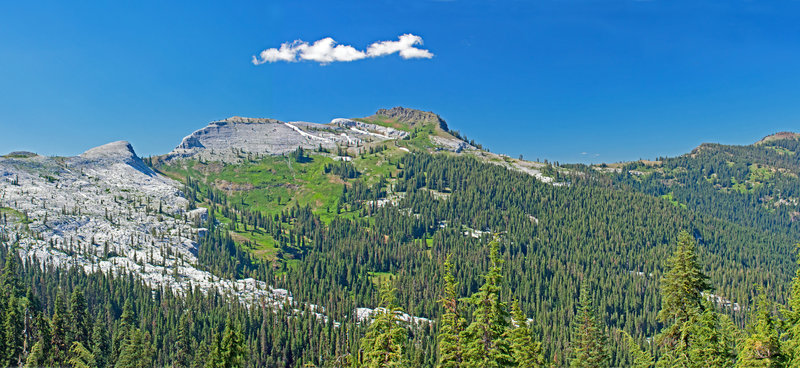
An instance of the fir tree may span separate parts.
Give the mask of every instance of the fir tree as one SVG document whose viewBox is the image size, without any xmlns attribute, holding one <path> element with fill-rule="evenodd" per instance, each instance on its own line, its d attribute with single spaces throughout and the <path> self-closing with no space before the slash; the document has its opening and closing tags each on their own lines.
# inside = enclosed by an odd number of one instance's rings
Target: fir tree
<svg viewBox="0 0 800 368">
<path fill-rule="evenodd" d="M 87 307 L 84 295 L 79 288 L 75 288 L 70 299 L 70 306 L 71 338 L 70 340 L 74 342 L 80 342 L 84 347 L 89 346 L 89 341 L 90 323 L 87 314 Z"/>
<path fill-rule="evenodd" d="M 687 352 L 688 360 L 684 361 L 680 359 L 673 361 L 688 367 L 705 368 L 725 368 L 733 366 L 735 362 L 735 355 L 731 349 L 731 337 L 726 334 L 726 329 L 722 328 L 723 320 L 728 317 L 716 312 L 710 302 L 706 301 L 699 316 L 693 316 L 685 323 L 684 328 L 687 341 Z M 670 363 L 667 359 L 664 363 Z"/>
<path fill-rule="evenodd" d="M 762 290 L 755 307 L 754 311 L 751 315 L 747 333 L 748 335 L 744 340 L 738 355 L 736 367 L 740 367 L 755 368 L 759 367 L 770 368 L 783 366 L 784 357 L 781 350 L 781 341 L 778 326 L 778 322 L 772 312 L 772 305 L 768 300 L 763 290 Z"/>
<path fill-rule="evenodd" d="M 63 365 L 66 363 L 69 346 L 68 335 L 69 337 L 69 328 L 66 313 L 66 307 L 60 294 L 56 298 L 55 307 L 55 311 L 52 318 L 50 331 L 51 335 L 50 357 L 54 365 Z"/>
<path fill-rule="evenodd" d="M 458 303 L 457 284 L 454 277 L 449 255 L 447 259 L 444 263 L 444 276 L 445 280 L 444 295 L 439 301 L 445 313 L 441 316 L 438 337 L 439 361 L 439 367 L 444 368 L 457 368 L 462 366 L 463 350 L 461 339 L 461 334 L 466 323 L 459 313 Z"/>
<path fill-rule="evenodd" d="M 221 344 L 222 348 L 222 356 L 224 368 L 239 367 L 243 365 L 244 359 L 246 352 L 244 345 L 244 340 L 238 323 L 234 322 L 229 315 L 226 321 L 226 324 Z"/>
<path fill-rule="evenodd" d="M 176 367 L 186 368 L 190 366 L 192 355 L 191 349 L 194 339 L 188 313 L 183 313 L 180 318 L 179 323 L 176 340 L 175 352 L 175 356 L 173 364 Z"/>
<path fill-rule="evenodd" d="M 46 354 L 44 350 L 44 345 L 41 340 L 35 343 L 32 348 L 26 359 L 25 367 L 34 368 L 47 366 L 47 358 Z"/>
<path fill-rule="evenodd" d="M 110 351 L 110 345 L 109 336 L 104 322 L 101 316 L 98 316 L 95 321 L 92 336 L 92 353 L 94 356 L 96 364 L 98 368 L 105 368 L 109 362 L 108 360 Z"/>
<path fill-rule="evenodd" d="M 3 325 L 5 350 L 0 360 L 6 366 L 17 366 L 21 365 L 22 353 L 23 331 L 22 314 L 20 310 L 19 299 L 15 296 L 12 293 L 6 304 L 5 320 Z"/>
<path fill-rule="evenodd" d="M 206 368 L 224 368 L 225 364 L 222 345 L 219 335 L 215 332 L 212 336 L 211 342 L 208 348 L 209 353 L 204 366 Z"/>
<path fill-rule="evenodd" d="M 542 350 L 541 343 L 535 339 L 531 330 L 529 321 L 520 307 L 518 300 L 515 300 L 512 306 L 512 319 L 514 326 L 508 333 L 510 346 L 514 362 L 519 367 L 527 367 L 532 368 L 544 366 L 544 358 Z"/>
<path fill-rule="evenodd" d="M 23 291 L 22 284 L 19 278 L 19 267 L 17 261 L 17 247 L 13 245 L 8 248 L 8 252 L 6 254 L 5 262 L 0 279 L 0 294 L 5 297 L 12 295 L 19 297 L 23 296 Z"/>
<path fill-rule="evenodd" d="M 52 340 L 50 332 L 50 323 L 43 315 L 43 313 L 39 312 L 36 318 L 36 324 L 38 331 L 38 340 L 33 346 L 26 360 L 26 367 L 38 367 L 54 365 L 50 356 L 51 349 L 50 349 Z"/>
<path fill-rule="evenodd" d="M 795 245 L 796 260 L 797 266 L 794 277 L 792 281 L 790 296 L 788 302 L 788 308 L 781 313 L 785 316 L 784 326 L 785 331 L 782 337 L 784 342 L 782 348 L 785 359 L 790 366 L 795 367 L 800 367 L 800 242 Z"/>
<path fill-rule="evenodd" d="M 146 368 L 152 366 L 152 349 L 147 335 L 137 328 L 134 328 L 130 330 L 121 350 L 119 357 L 114 367 L 117 368 Z"/>
<path fill-rule="evenodd" d="M 112 353 L 110 361 L 117 361 L 132 329 L 136 326 L 136 319 L 131 301 L 127 298 L 123 307 L 123 311 L 120 317 L 119 322 L 113 336 L 112 343 Z"/>
<path fill-rule="evenodd" d="M 707 282 L 707 277 L 702 271 L 696 253 L 694 240 L 688 232 L 684 231 L 678 235 L 678 245 L 674 253 L 668 260 L 668 270 L 661 281 L 662 306 L 658 314 L 659 321 L 665 326 L 657 337 L 657 342 L 663 349 L 664 353 L 658 363 L 659 367 L 679 365 L 687 366 L 691 364 L 689 355 L 690 345 L 688 330 L 692 322 L 698 321 L 704 310 L 702 292 L 711 288 Z"/>
<path fill-rule="evenodd" d="M 596 312 L 594 308 L 588 282 L 584 279 L 581 286 L 580 295 L 580 308 L 573 323 L 572 358 L 570 361 L 570 367 L 577 368 L 594 368 L 607 367 L 609 364 L 609 359 L 606 342 L 606 337 L 604 332 L 602 323 L 597 321 Z"/>
<path fill-rule="evenodd" d="M 488 271 L 484 276 L 485 282 L 477 292 L 471 296 L 470 303 L 474 305 L 473 320 L 464 331 L 462 339 L 464 340 L 464 367 L 502 367 L 509 366 L 513 363 L 508 342 L 505 337 L 505 332 L 509 325 L 508 311 L 505 303 L 500 301 L 502 261 L 499 256 L 499 243 L 495 240 L 490 243 L 490 266 Z"/>
<path fill-rule="evenodd" d="M 373 319 L 360 343 L 362 359 L 361 367 L 368 368 L 403 367 L 407 365 L 404 361 L 405 343 L 408 334 L 398 315 L 404 312 L 395 302 L 395 289 L 390 287 L 388 282 L 381 287 L 381 301 L 380 305 L 373 314 Z"/>
<path fill-rule="evenodd" d="M 69 352 L 70 357 L 68 361 L 70 367 L 75 368 L 92 368 L 96 367 L 95 358 L 93 354 L 89 350 L 85 348 L 81 342 L 74 341 L 71 346 Z"/>
<path fill-rule="evenodd" d="M 649 368 L 653 366 L 654 358 L 650 352 L 642 350 L 640 346 L 631 335 L 624 331 L 620 330 L 624 342 L 627 346 L 627 350 L 629 358 L 629 368 Z"/>
</svg>

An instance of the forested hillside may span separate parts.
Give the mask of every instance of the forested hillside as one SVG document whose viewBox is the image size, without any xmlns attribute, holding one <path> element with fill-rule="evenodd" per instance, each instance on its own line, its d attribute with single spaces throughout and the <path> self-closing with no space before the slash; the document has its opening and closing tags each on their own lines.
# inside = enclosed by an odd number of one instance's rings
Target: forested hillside
<svg viewBox="0 0 800 368">
<path fill-rule="evenodd" d="M 704 145 L 688 155 L 651 162 L 604 166 L 544 166 L 557 180 L 551 183 L 472 153 L 440 152 L 429 137 L 442 133 L 440 125 L 407 126 L 366 120 L 409 130 L 408 139 L 373 144 L 356 150 L 302 149 L 281 156 L 238 154 L 235 163 L 203 159 L 145 160 L 153 169 L 183 183 L 189 209 L 208 208 L 197 256 L 198 268 L 230 279 L 252 278 L 291 292 L 293 300 L 280 307 L 231 299 L 213 291 L 177 293 L 165 287 L 154 290 L 136 277 L 58 269 L 17 257 L 11 238 L 3 238 L 3 353 L 4 365 L 55 366 L 264 366 L 377 367 L 400 366 L 446 367 L 531 366 L 719 366 L 776 366 L 796 360 L 797 293 L 790 283 L 797 267 L 793 251 L 800 234 L 796 223 L 800 148 L 794 136 L 743 147 Z"/>
<path fill-rule="evenodd" d="M 594 166 L 593 173 L 606 173 L 601 180 L 608 180 L 610 184 L 626 190 L 633 190 L 664 198 L 677 205 L 686 207 L 747 226 L 752 226 L 768 231 L 791 234 L 796 237 L 800 232 L 800 226 L 796 220 L 800 217 L 800 141 L 795 133 L 779 133 L 765 138 L 753 145 L 739 146 L 716 144 L 703 144 L 688 154 L 677 157 L 660 159 L 656 161 L 640 161 L 622 164 Z"/>
</svg>

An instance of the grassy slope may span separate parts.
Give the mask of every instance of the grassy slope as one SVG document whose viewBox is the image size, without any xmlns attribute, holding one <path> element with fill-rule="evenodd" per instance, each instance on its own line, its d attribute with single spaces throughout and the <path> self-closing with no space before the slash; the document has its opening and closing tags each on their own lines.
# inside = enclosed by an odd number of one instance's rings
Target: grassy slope
<svg viewBox="0 0 800 368">
<path fill-rule="evenodd" d="M 229 203 L 242 203 L 252 210 L 272 216 L 294 205 L 309 206 L 325 222 L 330 222 L 335 216 L 356 217 L 360 216 L 359 212 L 342 210 L 341 214 L 336 215 L 336 207 L 344 186 L 356 179 L 344 180 L 334 174 L 325 174 L 324 166 L 335 162 L 331 157 L 312 153 L 309 161 L 299 162 L 285 156 L 271 156 L 238 164 L 205 163 L 194 160 L 187 160 L 160 167 L 160 171 L 171 178 L 183 182 L 188 177 L 200 182 L 201 192 L 210 186 L 226 193 Z M 357 179 L 369 184 L 377 182 L 380 177 L 388 178 L 397 176 L 396 162 L 406 153 L 395 146 L 394 142 L 385 142 L 386 150 L 372 154 L 366 153 L 354 158 L 352 163 L 362 175 Z M 232 222 L 217 211 L 216 217 L 221 222 L 229 226 L 231 235 L 239 245 L 250 241 L 254 247 L 245 247 L 260 259 L 275 260 L 278 252 L 277 241 L 261 229 L 234 227 Z"/>
</svg>

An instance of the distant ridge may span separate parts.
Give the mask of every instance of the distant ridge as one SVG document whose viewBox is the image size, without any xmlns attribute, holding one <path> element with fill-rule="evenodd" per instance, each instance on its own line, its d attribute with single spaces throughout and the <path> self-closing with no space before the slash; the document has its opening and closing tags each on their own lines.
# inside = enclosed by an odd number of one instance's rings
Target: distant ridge
<svg viewBox="0 0 800 368">
<path fill-rule="evenodd" d="M 800 138 L 800 133 L 797 133 L 785 131 L 769 135 L 763 138 L 753 145 L 758 145 L 773 141 L 782 140 L 792 139 L 796 139 Z"/>
</svg>

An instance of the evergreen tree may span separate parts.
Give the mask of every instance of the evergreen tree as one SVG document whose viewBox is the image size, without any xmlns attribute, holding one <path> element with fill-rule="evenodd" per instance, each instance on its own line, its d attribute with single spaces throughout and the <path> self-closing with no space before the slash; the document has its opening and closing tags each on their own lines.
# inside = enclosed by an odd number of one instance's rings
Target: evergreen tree
<svg viewBox="0 0 800 368">
<path fill-rule="evenodd" d="M 51 349 L 52 339 L 50 331 L 50 323 L 43 315 L 41 312 L 37 314 L 36 320 L 36 324 L 38 331 L 38 340 L 33 346 L 26 360 L 26 367 L 40 367 L 53 365 L 51 354 Z"/>
<path fill-rule="evenodd" d="M 605 334 L 603 330 L 603 324 L 598 322 L 592 299 L 588 282 L 585 278 L 581 285 L 580 296 L 580 308 L 573 323 L 572 358 L 570 361 L 570 367 L 577 368 L 594 368 L 607 367 L 609 364 L 609 358 L 607 350 Z"/>
<path fill-rule="evenodd" d="M 652 355 L 649 351 L 643 351 L 639 345 L 630 334 L 620 329 L 620 332 L 624 341 L 627 346 L 627 350 L 629 358 L 629 368 L 648 368 L 653 367 L 654 359 Z"/>
<path fill-rule="evenodd" d="M 69 346 L 68 338 L 70 331 L 67 320 L 66 307 L 60 293 L 56 298 L 55 307 L 55 311 L 52 318 L 50 331 L 51 335 L 50 358 L 53 363 L 58 366 L 64 365 L 67 361 L 67 357 Z"/>
<path fill-rule="evenodd" d="M 402 321 L 398 316 L 404 312 L 396 303 L 395 298 L 396 289 L 392 288 L 388 282 L 381 287 L 381 302 L 372 315 L 373 319 L 360 343 L 361 349 L 361 367 L 368 368 L 403 367 L 407 365 L 404 359 L 405 349 L 404 345 L 408 334 L 407 330 L 401 325 Z"/>
<path fill-rule="evenodd" d="M 222 358 L 224 368 L 228 368 L 239 367 L 243 365 L 244 359 L 246 352 L 244 344 L 244 340 L 238 323 L 234 322 L 229 315 L 226 321 L 226 324 L 221 344 L 222 348 Z"/>
<path fill-rule="evenodd" d="M 118 360 L 124 346 L 132 329 L 134 329 L 136 325 L 136 319 L 130 299 L 126 299 L 123 307 L 123 311 L 121 315 L 116 329 L 115 329 L 112 341 L 112 353 L 110 361 L 113 362 Z"/>
<path fill-rule="evenodd" d="M 71 340 L 73 342 L 80 342 L 84 348 L 91 345 L 89 345 L 90 322 L 87 313 L 87 308 L 85 298 L 83 292 L 78 288 L 74 288 L 70 300 L 70 312 Z"/>
<path fill-rule="evenodd" d="M 44 350 L 44 346 L 43 342 L 39 339 L 33 346 L 26 360 L 25 367 L 32 368 L 44 367 L 48 365 L 48 359 Z"/>
<path fill-rule="evenodd" d="M 750 317 L 750 322 L 747 332 L 748 336 L 745 338 L 737 358 L 737 367 L 741 367 L 754 368 L 759 367 L 770 368 L 783 366 L 784 357 L 781 350 L 781 342 L 778 327 L 778 322 L 772 312 L 772 306 L 762 289 L 754 310 Z"/>
<path fill-rule="evenodd" d="M 127 337 L 123 345 L 118 359 L 114 367 L 117 368 L 146 368 L 152 366 L 152 349 L 147 335 L 137 328 L 133 328 L 129 332 Z"/>
<path fill-rule="evenodd" d="M 211 342 L 208 348 L 209 353 L 204 366 L 206 368 L 224 368 L 225 364 L 223 350 L 221 341 L 218 334 L 215 332 L 212 336 Z"/>
<path fill-rule="evenodd" d="M 458 304 L 457 283 L 453 274 L 452 264 L 449 255 L 447 259 L 444 263 L 444 279 L 445 277 L 444 296 L 439 300 L 445 313 L 441 316 L 438 337 L 439 361 L 439 367 L 444 368 L 457 368 L 462 366 L 463 350 L 461 339 L 461 334 L 465 325 L 465 321 L 459 312 Z"/>
<path fill-rule="evenodd" d="M 75 368 L 92 368 L 96 367 L 95 359 L 93 354 L 89 350 L 85 348 L 81 342 L 74 341 L 71 346 L 69 352 L 70 357 L 68 361 L 70 367 Z"/>
<path fill-rule="evenodd" d="M 731 337 L 726 334 L 726 329 L 722 328 L 723 322 L 726 317 L 715 311 L 710 302 L 706 301 L 699 316 L 693 316 L 685 323 L 684 328 L 687 341 L 688 361 L 676 360 L 679 364 L 684 364 L 688 367 L 703 368 L 725 368 L 733 366 L 735 362 L 735 355 L 731 348 Z M 667 359 L 664 363 L 670 363 Z"/>
<path fill-rule="evenodd" d="M 702 271 L 697 257 L 695 242 L 687 231 L 682 231 L 678 237 L 678 245 L 674 253 L 668 260 L 668 269 L 661 281 L 662 306 L 658 314 L 659 321 L 665 326 L 657 337 L 657 342 L 664 352 L 658 363 L 658 367 L 681 366 L 688 366 L 692 363 L 689 356 L 690 344 L 689 326 L 699 320 L 704 310 L 702 292 L 710 288 L 706 276 Z M 710 316 L 706 316 L 707 321 Z"/>
<path fill-rule="evenodd" d="M 177 334 L 175 350 L 175 358 L 173 364 L 176 367 L 186 368 L 190 366 L 192 355 L 192 343 L 194 339 L 189 319 L 190 319 L 188 313 L 183 313 L 180 318 Z"/>
<path fill-rule="evenodd" d="M 13 245 L 8 248 L 2 272 L 0 276 L 0 294 L 5 297 L 9 297 L 11 295 L 18 297 L 22 297 L 23 290 L 21 282 L 19 278 L 19 267 L 17 261 L 17 247 Z"/>
<path fill-rule="evenodd" d="M 6 304 L 5 318 L 3 326 L 4 336 L 3 336 L 5 348 L 3 355 L 0 359 L 4 366 L 17 366 L 21 365 L 22 361 L 23 323 L 21 309 L 19 303 L 19 299 L 12 293 Z"/>
<path fill-rule="evenodd" d="M 781 313 L 785 316 L 784 326 L 785 331 L 782 339 L 784 342 L 782 348 L 785 360 L 792 367 L 800 367 L 800 242 L 795 245 L 796 262 L 797 266 L 795 271 L 795 275 L 791 284 L 791 290 L 788 302 L 788 308 Z"/>
<path fill-rule="evenodd" d="M 532 368 L 544 366 L 544 358 L 542 350 L 541 343 L 535 339 L 531 330 L 529 321 L 520 307 L 518 300 L 515 300 L 512 306 L 512 321 L 514 326 L 508 333 L 510 346 L 513 359 L 517 367 L 527 367 Z"/>
<path fill-rule="evenodd" d="M 509 314 L 506 306 L 500 299 L 502 272 L 502 261 L 499 256 L 499 242 L 495 240 L 490 243 L 490 266 L 488 271 L 484 276 L 485 282 L 476 293 L 471 296 L 470 301 L 475 307 L 473 314 L 472 321 L 463 332 L 462 340 L 464 341 L 464 367 L 502 367 L 509 366 L 513 363 L 508 342 L 505 337 L 505 332 L 509 325 Z"/>
<path fill-rule="evenodd" d="M 110 345 L 109 336 L 105 324 L 102 317 L 99 315 L 95 321 L 92 336 L 92 353 L 95 359 L 95 362 L 98 368 L 105 368 L 109 363 Z"/>
</svg>

